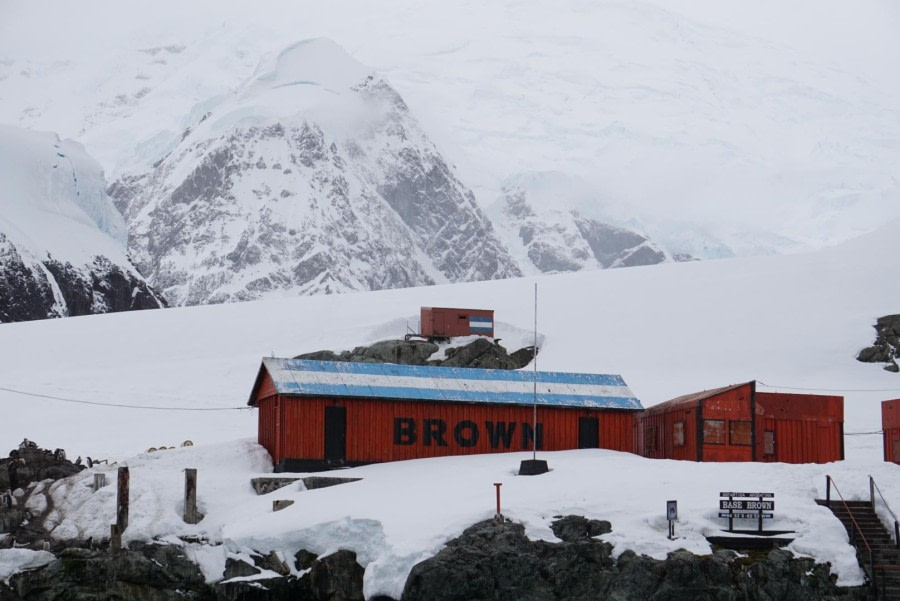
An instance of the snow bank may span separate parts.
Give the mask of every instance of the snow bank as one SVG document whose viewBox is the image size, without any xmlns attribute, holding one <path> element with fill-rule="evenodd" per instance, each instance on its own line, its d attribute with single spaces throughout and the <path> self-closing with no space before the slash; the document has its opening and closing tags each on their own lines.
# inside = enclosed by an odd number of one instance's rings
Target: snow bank
<svg viewBox="0 0 900 601">
<path fill-rule="evenodd" d="M 34 551 L 27 549 L 13 549 L 0 549 L 0 581 L 7 583 L 12 575 L 18 572 L 45 566 L 55 559 L 54 555 L 46 551 Z"/>
<path fill-rule="evenodd" d="M 660 559 L 678 548 L 705 555 L 711 551 L 705 537 L 721 534 L 728 522 L 717 517 L 720 490 L 762 490 L 775 493 L 775 519 L 766 521 L 765 529 L 794 531 L 797 535 L 789 550 L 831 564 L 842 585 L 862 584 L 863 576 L 843 526 L 830 511 L 813 501 L 824 496 L 825 475 L 829 473 L 847 494 L 867 494 L 866 474 L 872 473 L 889 499 L 900 500 L 896 466 L 862 461 L 848 461 L 829 465 L 723 464 L 651 460 L 601 449 L 540 454 L 549 461 L 551 472 L 541 477 L 517 477 L 518 464 L 529 452 L 405 461 L 343 470 L 340 475 L 361 481 L 308 491 L 299 482 L 259 497 L 250 486 L 251 478 L 267 474 L 271 466 L 263 449 L 248 440 L 137 455 L 127 460 L 131 478 L 131 508 L 126 540 L 159 538 L 185 546 L 185 552 L 201 565 L 208 582 L 221 580 L 227 554 L 278 551 L 290 559 L 301 547 L 323 556 L 344 548 L 355 551 L 365 571 L 365 595 L 387 594 L 398 598 L 412 566 L 432 555 L 469 525 L 494 516 L 494 482 L 502 482 L 502 513 L 510 519 L 523 523 L 530 538 L 555 541 L 549 524 L 558 516 L 572 514 L 611 521 L 613 531 L 601 538 L 614 545 L 614 556 L 628 549 Z M 90 470 L 50 488 L 60 520 L 52 535 L 57 538 L 105 536 L 115 516 L 115 467 Z M 183 469 L 198 468 L 198 500 L 204 519 L 196 526 L 182 523 Z M 675 540 L 667 540 L 666 500 L 678 499 L 679 513 Z M 95 493 L 90 488 L 95 471 L 109 471 L 108 486 Z M 183 545 L 174 536 L 206 537 L 213 546 Z M 272 500 L 295 500 L 294 504 L 276 513 L 272 509 Z"/>
</svg>

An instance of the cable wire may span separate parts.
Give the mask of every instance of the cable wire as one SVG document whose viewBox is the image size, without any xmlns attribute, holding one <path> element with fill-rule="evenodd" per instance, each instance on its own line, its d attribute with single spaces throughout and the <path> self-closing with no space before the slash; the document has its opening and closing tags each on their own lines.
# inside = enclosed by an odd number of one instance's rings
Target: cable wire
<svg viewBox="0 0 900 601">
<path fill-rule="evenodd" d="M 117 408 L 168 411 L 230 411 L 252 409 L 250 406 L 240 407 L 205 408 L 183 407 L 171 407 L 147 405 L 127 405 L 69 398 L 31 392 L 3 387 L 0 387 L 0 391 L 3 391 L 26 396 L 53 400 L 63 402 Z"/>
<path fill-rule="evenodd" d="M 776 385 L 773 385 L 757 380 L 757 384 L 771 388 L 776 388 L 792 390 L 803 390 L 821 392 L 900 392 L 900 388 L 886 389 L 850 389 L 828 388 L 796 387 Z"/>
</svg>

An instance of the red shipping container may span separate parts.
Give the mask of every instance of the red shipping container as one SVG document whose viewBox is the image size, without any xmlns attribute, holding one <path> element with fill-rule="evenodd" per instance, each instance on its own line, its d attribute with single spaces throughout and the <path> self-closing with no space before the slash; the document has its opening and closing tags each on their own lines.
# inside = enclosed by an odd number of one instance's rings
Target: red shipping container
<svg viewBox="0 0 900 601">
<path fill-rule="evenodd" d="M 843 397 L 800 394 L 757 392 L 755 381 L 686 395 L 649 408 L 635 417 L 635 451 L 645 457 L 703 461 L 754 461 L 797 463 L 824 463 L 844 459 L 843 430 Z"/>
<path fill-rule="evenodd" d="M 446 338 L 458 336 L 480 335 L 490 337 L 494 336 L 493 310 L 429 307 L 422 307 L 420 311 L 420 335 L 427 337 Z"/>
</svg>

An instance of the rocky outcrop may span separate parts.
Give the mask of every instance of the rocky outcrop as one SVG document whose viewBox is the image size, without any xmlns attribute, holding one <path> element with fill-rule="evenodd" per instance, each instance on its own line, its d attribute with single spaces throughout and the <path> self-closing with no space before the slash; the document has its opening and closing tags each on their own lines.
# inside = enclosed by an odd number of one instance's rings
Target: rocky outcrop
<svg viewBox="0 0 900 601">
<path fill-rule="evenodd" d="M 900 315 L 887 315 L 879 317 L 874 326 L 875 330 L 875 344 L 865 348 L 856 356 L 856 360 L 865 363 L 888 363 L 883 368 L 888 371 L 900 372 L 896 359 L 900 358 Z"/>
<path fill-rule="evenodd" d="M 728 550 L 703 557 L 684 551 L 673 552 L 663 561 L 625 551 L 615 561 L 610 544 L 592 538 L 612 530 L 608 522 L 576 516 L 560 517 L 550 526 L 562 542 L 532 541 L 524 535 L 524 526 L 499 519 L 475 524 L 431 558 L 415 566 L 409 576 L 400 601 L 558 601 L 592 601 L 597 599 L 668 601 L 725 599 L 751 601 L 851 601 L 868 599 L 867 590 L 837 588 L 828 567 L 777 549 L 765 555 L 740 556 Z M 7 586 L 0 582 L 0 598 L 4 601 L 61 601 L 75 599 L 154 601 L 197 600 L 250 601 L 277 601 L 299 599 L 314 601 L 363 601 L 363 568 L 352 551 L 341 550 L 324 557 L 300 549 L 291 560 L 278 553 L 229 555 L 222 581 L 207 585 L 198 567 L 186 558 L 180 545 L 135 543 L 119 552 L 111 552 L 104 543 L 99 550 L 88 544 L 57 550 L 57 559 L 45 567 L 15 574 Z M 393 601 L 387 597 L 373 597 L 368 601 Z"/>
<path fill-rule="evenodd" d="M 740 599 L 748 601 L 818 601 L 866 599 L 866 591 L 837 588 L 827 565 L 815 564 L 811 559 L 795 558 L 786 551 L 776 550 L 761 558 L 741 557 L 730 551 L 720 551 L 708 556 L 697 556 L 686 551 L 675 551 L 662 561 L 625 551 L 617 560 L 612 560 L 610 544 L 589 538 L 591 527 L 568 518 L 568 524 L 556 527 L 569 539 L 559 543 L 529 540 L 524 534 L 524 526 L 503 521 L 485 521 L 471 527 L 436 555 L 413 568 L 403 592 L 402 601 L 468 601 L 472 600 L 513 601 L 593 601 L 597 599 L 675 601 L 690 599 Z"/>
<path fill-rule="evenodd" d="M 893 372 L 900 372 L 896 359 L 900 357 L 900 315 L 889 315 L 878 318 L 874 326 L 876 333 L 875 344 L 860 351 L 857 357 L 857 361 L 872 363 L 886 363 L 885 370 Z"/>
<path fill-rule="evenodd" d="M 441 348 L 433 342 L 418 340 L 391 340 L 381 341 L 368 346 L 361 346 L 349 351 L 338 353 L 326 350 L 298 355 L 296 359 L 303 359 L 346 362 L 389 363 L 408 365 L 426 365 L 452 367 L 467 367 L 489 369 L 521 369 L 530 363 L 534 357 L 533 347 L 526 347 L 509 354 L 505 348 L 498 343 L 488 338 L 478 338 L 468 344 L 460 346 L 447 348 L 443 359 L 430 359 Z"/>
</svg>

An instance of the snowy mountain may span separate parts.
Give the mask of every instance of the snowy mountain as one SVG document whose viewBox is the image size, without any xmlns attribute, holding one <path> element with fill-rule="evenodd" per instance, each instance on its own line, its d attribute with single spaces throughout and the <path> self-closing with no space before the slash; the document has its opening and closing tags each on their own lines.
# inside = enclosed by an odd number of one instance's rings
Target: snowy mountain
<svg viewBox="0 0 900 601">
<path fill-rule="evenodd" d="M 6 322 L 160 307 L 165 304 L 135 269 L 127 257 L 125 224 L 105 193 L 105 181 L 101 168 L 77 142 L 59 139 L 55 134 L 34 132 L 0 125 L 0 323 Z"/>
<path fill-rule="evenodd" d="M 545 273 L 649 265 L 675 260 L 691 260 L 690 256 L 683 254 L 673 255 L 668 253 L 644 235 L 630 229 L 613 225 L 603 220 L 582 213 L 585 209 L 596 215 L 596 207 L 591 207 L 591 191 L 585 182 L 556 173 L 522 174 L 507 181 L 502 195 L 490 208 L 488 214 L 513 253 L 529 273 Z"/>
<path fill-rule="evenodd" d="M 799 2 L 788 7 L 777 0 L 744 3 L 734 0 L 565 1 L 547 5 L 502 0 L 493 3 L 399 2 L 384 6 L 343 0 L 308 7 L 279 0 L 264 0 L 264 8 L 233 0 L 161 1 L 141 7 L 101 0 L 97 12 L 62 3 L 14 3 L 0 21 L 0 121 L 53 132 L 78 140 L 101 162 L 111 181 L 145 172 L 180 143 L 181 134 L 208 112 L 197 104 L 231 95 L 257 76 L 258 61 L 301 39 L 329 36 L 359 61 L 383 73 L 480 202 L 493 203 L 511 173 L 552 170 L 582 177 L 641 221 L 641 226 L 605 221 L 643 233 L 667 250 L 721 256 L 771 253 L 826 246 L 872 230 L 900 214 L 900 145 L 900 84 L 891 61 L 900 53 L 900 8 L 889 0 Z M 692 228 L 670 233 L 674 220 Z M 667 237 L 684 241 L 684 249 L 673 248 Z M 741 241 L 728 233 L 742 227 Z"/>
<path fill-rule="evenodd" d="M 382 79 L 352 59 L 332 41 L 319 39 L 298 43 L 260 66 L 255 76 L 232 95 L 204 102 L 197 122 L 184 132 L 179 143 L 149 172 L 122 176 L 109 190 L 129 224 L 131 251 L 140 269 L 173 305 L 187 305 L 258 299 L 266 296 L 346 292 L 509 277 L 521 274 L 468 190 L 420 127 L 399 95 Z"/>
</svg>

